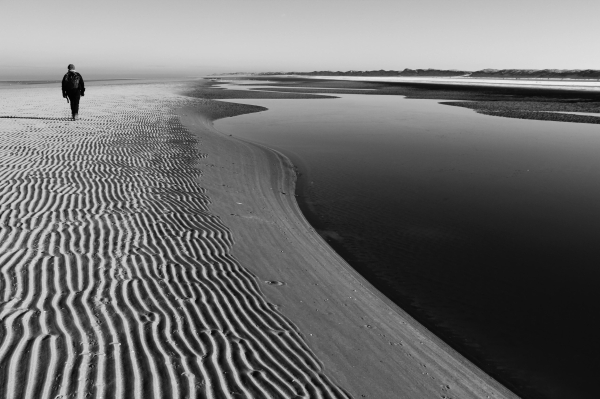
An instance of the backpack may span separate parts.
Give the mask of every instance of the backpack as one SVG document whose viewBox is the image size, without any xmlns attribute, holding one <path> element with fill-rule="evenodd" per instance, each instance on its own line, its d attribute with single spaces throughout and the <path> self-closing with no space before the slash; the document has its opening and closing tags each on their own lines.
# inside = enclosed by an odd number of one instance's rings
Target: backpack
<svg viewBox="0 0 600 399">
<path fill-rule="evenodd" d="M 74 89 L 78 89 L 79 88 L 80 76 L 78 73 L 68 73 L 66 77 L 67 85 L 68 90 Z"/>
</svg>

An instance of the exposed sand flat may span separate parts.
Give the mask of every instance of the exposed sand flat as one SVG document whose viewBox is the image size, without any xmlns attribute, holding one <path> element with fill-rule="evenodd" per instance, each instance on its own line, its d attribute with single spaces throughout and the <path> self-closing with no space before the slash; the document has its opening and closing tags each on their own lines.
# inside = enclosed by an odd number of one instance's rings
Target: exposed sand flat
<svg viewBox="0 0 600 399">
<path fill-rule="evenodd" d="M 528 79 L 499 79 L 485 78 L 451 77 L 376 77 L 342 76 L 316 76 L 294 75 L 278 75 L 278 77 L 297 77 L 305 79 L 315 79 L 338 80 L 373 82 L 406 83 L 437 84 L 452 85 L 500 87 L 546 89 L 600 92 L 600 81 L 596 80 L 560 80 Z"/>
<path fill-rule="evenodd" d="M 195 101 L 170 94 L 164 86 L 96 87 L 82 100 L 82 120 L 77 122 L 40 119 L 0 119 L 1 148 L 0 183 L 0 266 L 1 276 L 0 385 L 3 397 L 25 398 L 86 397 L 126 398 L 259 397 L 341 397 L 347 396 L 322 373 L 320 363 L 302 339 L 293 324 L 275 309 L 259 290 L 257 280 L 230 255 L 233 240 L 230 231 L 209 209 L 209 200 L 200 184 L 202 173 L 193 164 L 203 156 L 196 147 L 197 139 L 181 125 L 172 111 L 176 105 Z M 56 109 L 67 109 L 57 89 L 32 89 L 1 98 L 0 115 L 39 118 L 56 116 Z"/>
<path fill-rule="evenodd" d="M 207 115 L 216 115 L 209 101 L 175 95 L 177 84 L 99 86 L 90 88 L 82 100 L 80 121 L 61 120 L 70 113 L 57 88 L 0 89 L 0 384 L 0 396 L 10 398 L 96 397 L 101 398 L 294 398 L 372 397 L 377 398 L 505 398 L 513 395 L 438 340 L 374 290 L 325 244 L 302 217 L 293 196 L 294 176 L 289 160 L 275 152 L 216 133 Z"/>
</svg>

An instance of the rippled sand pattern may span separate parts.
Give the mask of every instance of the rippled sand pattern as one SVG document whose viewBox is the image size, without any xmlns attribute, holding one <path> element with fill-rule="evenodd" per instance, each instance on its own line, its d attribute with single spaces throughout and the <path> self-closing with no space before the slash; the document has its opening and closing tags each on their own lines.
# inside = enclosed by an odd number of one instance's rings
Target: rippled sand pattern
<svg viewBox="0 0 600 399">
<path fill-rule="evenodd" d="M 0 396 L 8 398 L 294 398 L 344 397 L 348 396 L 323 374 L 321 364 L 304 342 L 294 325 L 264 298 L 254 276 L 230 256 L 233 240 L 229 230 L 209 211 L 210 200 L 202 187 L 202 174 L 193 164 L 201 155 L 196 138 L 183 127 L 173 112 L 175 106 L 201 101 L 172 94 L 167 86 L 155 85 L 90 87 L 81 104 L 81 121 L 60 120 L 70 114 L 57 89 L 0 90 L 0 346 Z"/>
</svg>

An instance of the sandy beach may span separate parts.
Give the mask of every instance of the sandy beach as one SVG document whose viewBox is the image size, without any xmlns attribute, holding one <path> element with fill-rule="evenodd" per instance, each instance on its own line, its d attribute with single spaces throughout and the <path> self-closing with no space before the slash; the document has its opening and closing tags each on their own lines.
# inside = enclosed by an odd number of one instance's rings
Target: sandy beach
<svg viewBox="0 0 600 399">
<path fill-rule="evenodd" d="M 183 95 L 190 82 L 97 84 L 91 85 L 81 103 L 81 121 L 68 121 L 69 110 L 56 85 L 0 88 L 0 177 L 0 396 L 8 398 L 195 398 L 511 398 L 516 396 L 458 354 L 380 294 L 329 247 L 304 218 L 294 198 L 295 174 L 292 163 L 279 152 L 218 133 L 211 124 L 214 119 L 259 111 L 260 107 L 242 106 Z"/>
</svg>

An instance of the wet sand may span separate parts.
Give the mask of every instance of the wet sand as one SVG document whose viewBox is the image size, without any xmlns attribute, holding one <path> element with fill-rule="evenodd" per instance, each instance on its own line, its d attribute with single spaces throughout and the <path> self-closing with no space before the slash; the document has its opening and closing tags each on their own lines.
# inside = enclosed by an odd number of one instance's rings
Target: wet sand
<svg viewBox="0 0 600 399">
<path fill-rule="evenodd" d="M 473 84 L 455 85 L 441 79 L 424 82 L 407 80 L 371 81 L 316 79 L 309 79 L 305 77 L 269 77 L 272 82 L 267 85 L 261 83 L 259 78 L 254 78 L 255 84 L 246 84 L 242 86 L 263 86 L 251 90 L 267 90 L 275 94 L 291 93 L 295 94 L 330 95 L 348 94 L 404 96 L 413 99 L 452 100 L 441 103 L 446 105 L 467 108 L 486 115 L 493 116 L 522 119 L 594 124 L 600 123 L 600 91 L 582 90 L 567 86 L 559 87 L 532 87 L 516 85 L 490 86 Z M 236 90 L 240 96 L 235 98 L 253 98 L 240 90 Z"/>
<path fill-rule="evenodd" d="M 295 173 L 289 160 L 275 151 L 217 133 L 210 120 L 262 109 L 183 96 L 185 84 L 169 84 L 100 85 L 89 89 L 81 102 L 81 121 L 68 121 L 68 108 L 55 87 L 0 90 L 1 179 L 0 190 L 0 391 L 3 397 L 35 398 L 74 397 L 160 398 L 359 397 L 388 398 L 407 397 L 501 398 L 515 396 L 453 351 L 381 295 L 329 248 L 301 215 L 294 197 Z"/>
<path fill-rule="evenodd" d="M 473 86 L 503 88 L 551 89 L 556 90 L 571 90 L 595 92 L 600 92 L 600 81 L 596 80 L 584 80 L 568 79 L 564 80 L 544 79 L 491 78 L 451 77 L 362 77 L 340 76 L 318 76 L 288 75 L 292 77 L 300 77 L 304 79 L 319 79 L 366 82 L 404 83 L 427 84 L 434 84 L 460 86 Z"/>
</svg>

